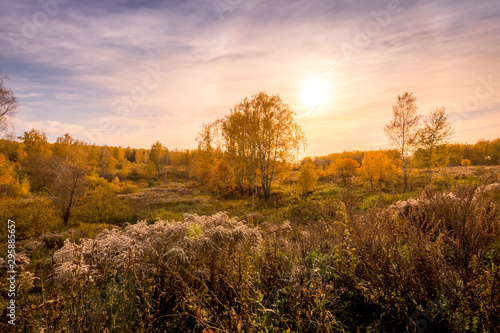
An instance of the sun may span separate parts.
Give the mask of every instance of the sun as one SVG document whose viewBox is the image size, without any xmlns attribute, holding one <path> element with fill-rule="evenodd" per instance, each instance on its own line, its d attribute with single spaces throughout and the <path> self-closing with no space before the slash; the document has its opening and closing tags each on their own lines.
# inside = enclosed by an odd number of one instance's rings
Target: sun
<svg viewBox="0 0 500 333">
<path fill-rule="evenodd" d="M 304 87 L 301 94 L 301 98 L 306 107 L 311 108 L 316 107 L 325 103 L 328 95 L 329 85 L 327 81 L 323 79 L 311 79 L 305 82 Z"/>
</svg>

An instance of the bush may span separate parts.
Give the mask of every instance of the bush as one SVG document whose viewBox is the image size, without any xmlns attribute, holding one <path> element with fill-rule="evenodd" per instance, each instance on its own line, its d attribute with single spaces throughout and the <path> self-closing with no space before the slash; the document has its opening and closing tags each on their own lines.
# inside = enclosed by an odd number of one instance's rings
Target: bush
<svg viewBox="0 0 500 333">
<path fill-rule="evenodd" d="M 126 183 L 126 184 L 120 187 L 117 192 L 119 194 L 130 194 L 139 192 L 140 188 L 137 186 L 132 184 Z"/>
<path fill-rule="evenodd" d="M 51 201 L 45 198 L 41 197 L 40 198 L 18 199 L 5 198 L 0 200 L 0 220 L 5 221 L 4 226 L 6 227 L 8 218 L 16 222 L 16 239 L 26 239 L 37 236 L 50 231 L 57 229 L 61 222 L 62 222 L 57 213 Z"/>
<path fill-rule="evenodd" d="M 40 240 L 44 242 L 47 248 L 50 249 L 60 248 L 64 245 L 64 241 L 65 239 L 63 235 L 59 234 L 52 233 L 48 233 L 41 236 L 40 235 Z"/>
<path fill-rule="evenodd" d="M 129 218 L 129 208 L 127 204 L 118 198 L 114 190 L 114 186 L 102 178 L 93 178 L 95 179 L 90 179 L 88 188 L 83 197 L 82 204 L 75 211 L 75 216 L 77 220 L 92 223 L 123 223 Z"/>
<path fill-rule="evenodd" d="M 471 165 L 471 161 L 468 159 L 463 159 L 461 162 L 461 166 L 469 166 Z"/>
</svg>

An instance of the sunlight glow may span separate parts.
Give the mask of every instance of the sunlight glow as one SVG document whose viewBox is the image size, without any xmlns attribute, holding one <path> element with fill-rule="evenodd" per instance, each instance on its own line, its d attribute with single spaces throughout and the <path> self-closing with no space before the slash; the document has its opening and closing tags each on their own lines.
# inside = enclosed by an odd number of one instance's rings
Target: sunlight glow
<svg viewBox="0 0 500 333">
<path fill-rule="evenodd" d="M 301 98 L 306 107 L 313 108 L 326 102 L 329 88 L 329 85 L 327 81 L 323 79 L 311 79 L 306 82 L 303 89 L 301 94 Z"/>
</svg>

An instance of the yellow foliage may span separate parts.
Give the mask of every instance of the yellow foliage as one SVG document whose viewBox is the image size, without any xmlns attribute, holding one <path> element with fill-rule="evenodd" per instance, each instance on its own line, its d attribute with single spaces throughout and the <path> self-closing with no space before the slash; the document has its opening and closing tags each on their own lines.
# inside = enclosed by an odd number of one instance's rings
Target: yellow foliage
<svg viewBox="0 0 500 333">
<path fill-rule="evenodd" d="M 157 169 L 154 163 L 153 162 L 149 162 L 146 167 L 145 171 L 147 176 L 149 177 L 153 177 L 157 175 Z"/>
<path fill-rule="evenodd" d="M 221 158 L 216 164 L 213 171 L 212 176 L 208 185 L 211 191 L 216 191 L 220 197 L 224 197 L 230 194 L 234 189 L 236 187 L 234 174 L 232 169 L 228 162 Z"/>
<path fill-rule="evenodd" d="M 395 160 L 391 160 L 383 151 L 369 151 L 364 156 L 360 170 L 360 179 L 370 184 L 370 187 L 373 191 L 377 185 L 381 188 L 384 184 L 389 185 L 396 182 L 397 170 L 397 165 Z"/>
<path fill-rule="evenodd" d="M 339 159 L 335 165 L 335 172 L 337 176 L 341 179 L 345 186 L 348 184 L 352 176 L 354 176 L 357 168 L 359 168 L 359 163 L 355 160 L 351 158 L 346 158 L 342 159 Z"/>
<path fill-rule="evenodd" d="M 129 172 L 129 171 L 126 165 L 123 164 L 121 169 L 118 174 L 118 177 L 123 180 L 128 176 Z"/>
<path fill-rule="evenodd" d="M 29 182 L 25 179 L 19 181 L 14 167 L 14 163 L 10 162 L 4 155 L 0 153 L 0 195 L 15 196 L 24 196 L 29 194 Z"/>
<path fill-rule="evenodd" d="M 469 166 L 471 165 L 471 161 L 468 159 L 463 159 L 461 162 L 461 166 Z"/>
<path fill-rule="evenodd" d="M 115 193 L 114 186 L 102 178 L 89 178 L 89 186 L 83 197 L 83 204 L 77 209 L 76 214 L 77 219 L 81 221 L 95 223 L 109 223 L 120 222 L 127 213 L 125 205 L 118 198 Z"/>
<path fill-rule="evenodd" d="M 10 198 L 0 199 L 0 220 L 3 221 L 12 220 L 16 222 L 16 239 L 26 239 L 40 235 L 47 232 L 52 231 L 57 228 L 61 221 L 51 201 L 49 199 L 43 198 L 17 199 Z"/>
<path fill-rule="evenodd" d="M 302 165 L 299 176 L 299 179 L 297 185 L 301 195 L 305 196 L 315 188 L 317 184 L 318 179 L 318 175 L 316 171 L 316 168 L 314 164 L 310 162 L 306 162 L 306 163 Z"/>
</svg>

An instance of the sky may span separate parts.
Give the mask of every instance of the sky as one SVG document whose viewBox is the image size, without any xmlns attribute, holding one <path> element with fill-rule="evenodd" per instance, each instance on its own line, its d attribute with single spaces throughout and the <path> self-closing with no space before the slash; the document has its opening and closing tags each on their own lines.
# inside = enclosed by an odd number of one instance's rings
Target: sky
<svg viewBox="0 0 500 333">
<path fill-rule="evenodd" d="M 111 0 L 3 0 L 0 4 L 0 71 L 10 77 L 5 86 L 13 90 L 19 101 L 20 107 L 15 118 L 14 131 L 18 136 L 33 128 L 42 129 L 51 142 L 68 132 L 78 139 L 91 143 L 148 148 L 158 140 L 170 149 L 196 148 L 195 138 L 202 125 L 227 115 L 236 103 L 261 91 L 279 95 L 292 109 L 307 138 L 307 146 L 300 156 L 319 156 L 341 151 L 387 148 L 389 143 L 383 127 L 392 120 L 392 108 L 398 96 L 408 90 L 416 96 L 419 114 L 426 115 L 435 107 L 445 106 L 455 132 L 450 141 L 473 143 L 482 138 L 491 140 L 500 136 L 500 2 L 496 0 L 389 0 L 313 0 L 307 1 L 215 0 L 199 1 Z M 324 98 L 303 99 L 304 89 L 311 86 L 311 82 L 321 82 L 311 87 L 313 91 L 326 91 Z"/>
</svg>

